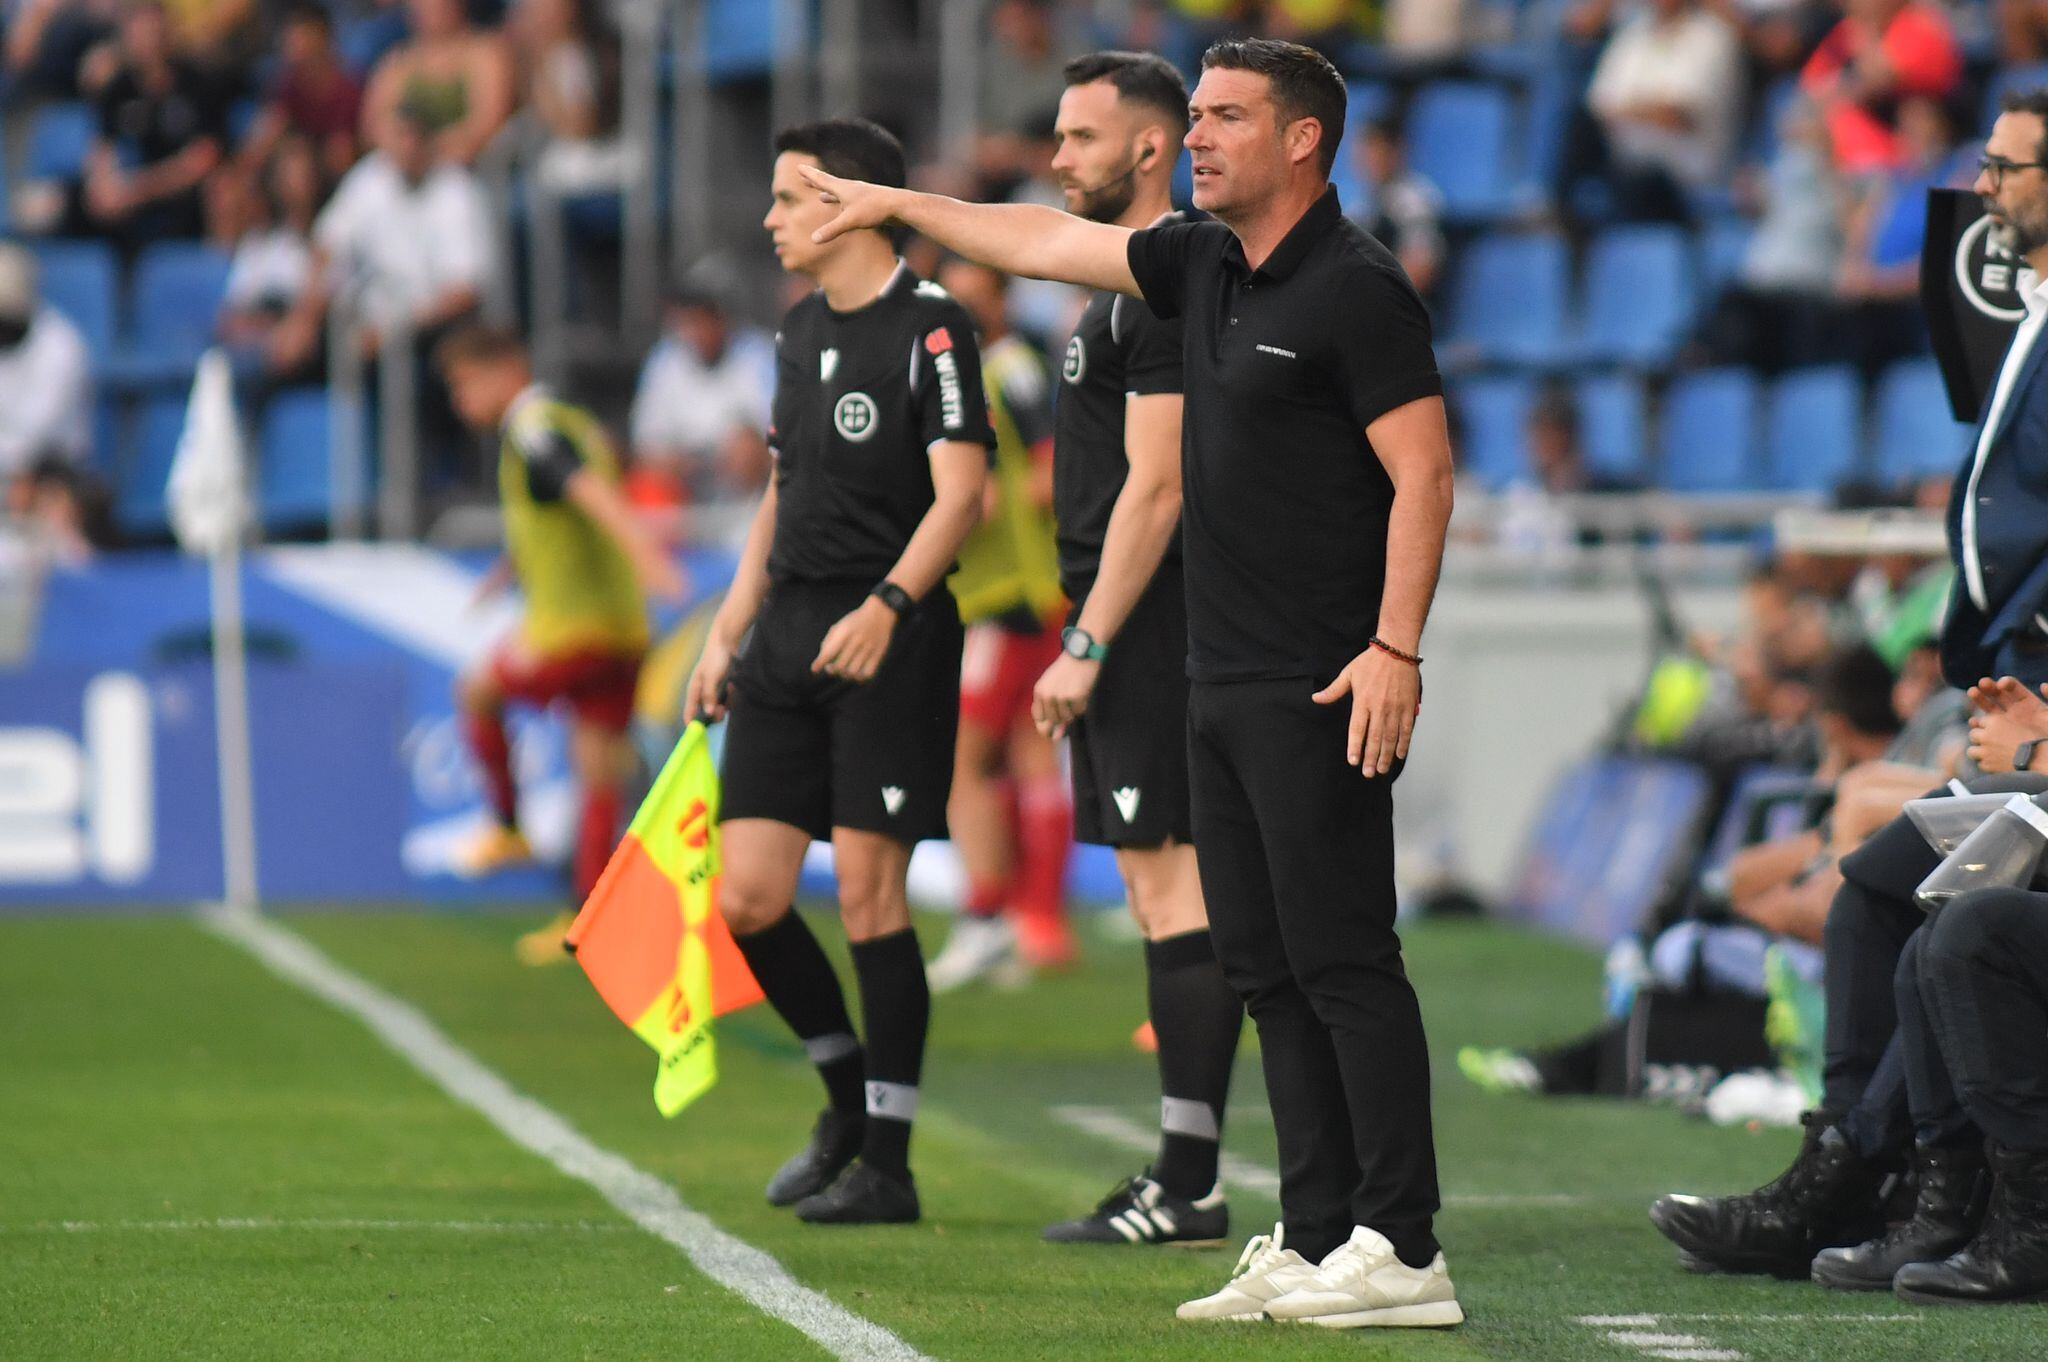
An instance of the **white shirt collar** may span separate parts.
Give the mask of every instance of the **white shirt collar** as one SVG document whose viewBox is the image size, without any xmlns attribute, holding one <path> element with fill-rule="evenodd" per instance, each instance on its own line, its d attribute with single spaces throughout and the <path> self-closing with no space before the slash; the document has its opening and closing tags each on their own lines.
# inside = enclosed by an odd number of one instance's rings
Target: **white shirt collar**
<svg viewBox="0 0 2048 1362">
<path fill-rule="evenodd" d="M 2018 291 L 2029 320 L 2037 320 L 2048 307 L 2048 278 L 2036 275 L 2030 266 L 2021 266 L 2016 282 Z"/>
</svg>

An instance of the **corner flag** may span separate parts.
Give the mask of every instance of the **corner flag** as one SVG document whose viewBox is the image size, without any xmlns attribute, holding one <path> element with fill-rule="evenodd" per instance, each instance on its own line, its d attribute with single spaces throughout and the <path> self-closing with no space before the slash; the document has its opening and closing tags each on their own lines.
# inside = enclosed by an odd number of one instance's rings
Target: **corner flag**
<svg viewBox="0 0 2048 1362">
<path fill-rule="evenodd" d="M 666 1117 L 674 1115 L 716 1083 L 716 1067 L 711 1025 L 714 1018 L 763 1000 L 763 996 L 715 906 L 719 873 L 718 784 L 703 723 L 689 724 L 567 935 L 566 943 L 610 1009 L 660 1055 L 654 1090 L 656 1105 Z"/>
</svg>

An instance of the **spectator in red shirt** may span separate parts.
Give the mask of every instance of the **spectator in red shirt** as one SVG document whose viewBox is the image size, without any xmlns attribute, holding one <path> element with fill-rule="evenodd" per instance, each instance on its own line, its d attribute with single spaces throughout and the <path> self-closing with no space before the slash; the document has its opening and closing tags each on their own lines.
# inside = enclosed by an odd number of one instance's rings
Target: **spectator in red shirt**
<svg viewBox="0 0 2048 1362">
<path fill-rule="evenodd" d="M 1906 152 L 1898 136 L 1896 117 L 1899 102 L 1913 96 L 1947 98 L 1962 78 L 1962 57 L 1947 19 L 1939 9 L 1920 0 L 1843 0 L 1845 17 L 1823 40 L 1802 71 L 1801 86 L 1822 106 L 1840 170 L 1852 175 L 1884 169 L 1898 164 Z"/>
<path fill-rule="evenodd" d="M 324 174 L 329 183 L 339 180 L 356 161 L 360 150 L 358 136 L 363 94 L 361 83 L 348 71 L 335 44 L 330 14 L 314 0 L 299 0 L 287 9 L 280 24 L 280 69 L 239 156 L 245 170 L 251 173 L 268 164 L 279 143 L 288 135 L 303 138 L 317 148 Z"/>
</svg>

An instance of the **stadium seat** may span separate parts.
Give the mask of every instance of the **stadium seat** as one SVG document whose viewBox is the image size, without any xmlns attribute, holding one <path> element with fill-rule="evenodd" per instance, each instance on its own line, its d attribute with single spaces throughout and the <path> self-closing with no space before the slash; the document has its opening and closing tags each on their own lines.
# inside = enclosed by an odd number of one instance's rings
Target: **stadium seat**
<svg viewBox="0 0 2048 1362">
<path fill-rule="evenodd" d="M 42 299 L 65 315 L 81 333 L 96 364 L 102 364 L 113 347 L 116 329 L 117 268 L 112 250 L 105 243 L 93 241 L 48 241 L 32 247 L 39 262 Z"/>
<path fill-rule="evenodd" d="M 1828 493 L 1860 472 L 1862 409 L 1862 385 L 1854 370 L 1844 364 L 1796 370 L 1779 378 L 1770 391 L 1765 418 L 1764 448 L 1768 483 L 1775 490 Z"/>
<path fill-rule="evenodd" d="M 1879 378 L 1874 413 L 1875 472 L 1880 480 L 1895 484 L 1953 475 L 1970 448 L 1973 425 L 1954 420 L 1946 389 L 1935 360 L 1915 359 L 1896 362 Z"/>
<path fill-rule="evenodd" d="M 1986 87 L 1981 127 L 1976 132 L 1987 136 L 2000 112 L 2002 100 L 2009 94 L 2033 91 L 2048 85 L 2048 61 L 2006 66 L 1993 73 Z"/>
<path fill-rule="evenodd" d="M 713 81 L 725 82 L 767 75 L 775 63 L 780 44 L 790 42 L 800 35 L 778 33 L 779 16 L 793 12 L 791 5 L 760 4 L 760 0 L 709 0 L 705 17 L 705 68 Z M 808 12 L 808 7 L 799 7 L 795 12 Z"/>
<path fill-rule="evenodd" d="M 1709 221 L 1700 231 L 1698 247 L 1702 299 L 1711 299 L 1734 280 L 1739 271 L 1753 234 L 1753 226 L 1739 216 L 1723 216 Z"/>
<path fill-rule="evenodd" d="M 80 177 L 97 130 L 97 122 L 91 109 L 83 103 L 49 104 L 36 111 L 29 132 L 23 170 L 25 179 L 32 181 L 69 181 Z"/>
<path fill-rule="evenodd" d="M 215 338 L 217 318 L 225 292 L 230 262 L 226 255 L 205 244 L 172 242 L 152 244 L 140 257 L 135 268 L 127 335 L 104 372 L 115 386 L 135 388 L 189 383 L 198 358 Z"/>
<path fill-rule="evenodd" d="M 1746 369 L 1718 369 L 1681 376 L 1666 393 L 1662 417 L 1658 479 L 1661 486 L 1676 492 L 1736 492 L 1757 487 L 1754 460 L 1757 384 Z"/>
<path fill-rule="evenodd" d="M 310 388 L 285 391 L 273 398 L 264 413 L 259 440 L 260 476 L 259 505 L 265 531 L 274 534 L 324 528 L 329 522 L 331 503 L 331 431 L 328 402 L 324 389 Z"/>
<path fill-rule="evenodd" d="M 341 20 L 336 33 L 336 46 L 350 72 L 359 78 L 366 78 L 384 54 L 406 38 L 409 30 L 406 15 L 400 7 L 393 7 L 365 17 Z"/>
<path fill-rule="evenodd" d="M 116 473 L 116 517 L 123 532 L 132 536 L 159 537 L 167 531 L 166 488 L 186 415 L 186 398 L 165 396 L 148 400 L 136 415 L 131 443 Z"/>
<path fill-rule="evenodd" d="M 1584 327 L 1574 348 L 1582 360 L 1657 368 L 1670 360 L 1694 314 L 1690 242 L 1681 228 L 1659 225 L 1633 225 L 1608 229 L 1595 240 L 1588 257 L 1581 312 Z"/>
<path fill-rule="evenodd" d="M 1446 217 L 1458 221 L 1487 221 L 1503 215 L 1511 206 L 1514 171 L 1512 146 L 1516 122 L 1513 97 L 1497 86 L 1465 82 L 1448 82 L 1424 87 L 1414 100 L 1407 123 L 1409 165 L 1436 185 L 1443 195 Z"/>
<path fill-rule="evenodd" d="M 1483 362 L 1541 365 L 1564 359 L 1569 282 L 1569 256 L 1562 239 L 1547 233 L 1484 236 L 1466 251 L 1455 282 L 1447 344 L 1455 361 L 1460 350 Z"/>
<path fill-rule="evenodd" d="M 1348 129 L 1332 168 L 1331 182 L 1338 191 L 1341 204 L 1347 213 L 1356 212 L 1369 196 L 1357 168 L 1356 157 L 1365 126 L 1389 112 L 1396 103 L 1391 87 L 1381 83 L 1353 81 L 1347 84 L 1347 115 Z"/>
<path fill-rule="evenodd" d="M 1452 395 L 1459 421 L 1459 461 L 1462 468 L 1494 490 L 1527 475 L 1526 428 L 1529 412 L 1535 400 L 1535 382 L 1524 375 L 1472 377 L 1457 384 Z"/>
<path fill-rule="evenodd" d="M 1588 469 L 1597 474 L 1633 483 L 1644 482 L 1644 464 L 1649 445 L 1643 388 L 1639 379 L 1626 373 L 1606 373 L 1584 376 L 1574 386 L 1574 396 L 1579 415 L 1581 448 Z"/>
</svg>

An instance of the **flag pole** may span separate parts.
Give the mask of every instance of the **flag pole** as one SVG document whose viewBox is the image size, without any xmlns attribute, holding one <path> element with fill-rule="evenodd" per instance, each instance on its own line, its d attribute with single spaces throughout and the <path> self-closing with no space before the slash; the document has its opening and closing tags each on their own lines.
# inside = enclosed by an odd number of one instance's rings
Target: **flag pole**
<svg viewBox="0 0 2048 1362">
<path fill-rule="evenodd" d="M 257 850 L 255 824 L 253 769 L 239 538 L 235 537 L 209 556 L 211 577 L 213 661 L 223 854 L 225 904 L 230 910 L 252 912 L 258 907 Z"/>
<path fill-rule="evenodd" d="M 166 488 L 171 524 L 182 547 L 208 559 L 217 759 L 221 820 L 224 905 L 230 912 L 253 913 L 259 902 L 252 749 L 242 577 L 242 540 L 250 521 L 241 430 L 234 402 L 232 373 L 225 355 L 217 349 L 206 352 L 197 367 L 185 422 Z"/>
</svg>

